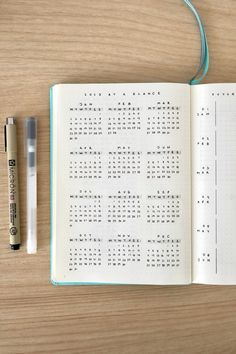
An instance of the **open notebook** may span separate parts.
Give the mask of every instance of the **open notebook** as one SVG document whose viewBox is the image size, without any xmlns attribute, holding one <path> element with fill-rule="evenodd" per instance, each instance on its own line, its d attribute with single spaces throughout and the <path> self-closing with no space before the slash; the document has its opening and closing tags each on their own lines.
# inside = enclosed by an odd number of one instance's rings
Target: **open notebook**
<svg viewBox="0 0 236 354">
<path fill-rule="evenodd" d="M 236 284 L 236 84 L 215 84 L 192 86 L 185 84 L 146 83 L 142 84 L 63 84 L 53 86 L 51 90 L 51 279 L 54 284 L 97 283 L 146 284 L 186 284 L 190 283 L 225 284 Z"/>
</svg>

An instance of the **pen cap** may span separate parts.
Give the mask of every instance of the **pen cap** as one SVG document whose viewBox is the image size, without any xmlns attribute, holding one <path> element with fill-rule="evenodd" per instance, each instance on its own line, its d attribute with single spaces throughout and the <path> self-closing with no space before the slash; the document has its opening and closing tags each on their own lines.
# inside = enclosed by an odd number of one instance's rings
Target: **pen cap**
<svg viewBox="0 0 236 354">
<path fill-rule="evenodd" d="M 26 138 L 29 139 L 36 139 L 37 131 L 37 119 L 33 117 L 28 117 L 25 119 L 26 129 Z"/>
<path fill-rule="evenodd" d="M 25 155 L 27 159 L 27 166 L 30 167 L 36 167 L 36 150 L 37 130 L 37 119 L 33 117 L 27 117 L 25 120 Z"/>
<path fill-rule="evenodd" d="M 5 142 L 5 149 L 6 153 L 8 151 L 16 152 L 17 150 L 17 145 L 16 126 L 16 119 L 13 117 L 10 117 L 6 118 L 6 124 L 4 128 Z"/>
</svg>

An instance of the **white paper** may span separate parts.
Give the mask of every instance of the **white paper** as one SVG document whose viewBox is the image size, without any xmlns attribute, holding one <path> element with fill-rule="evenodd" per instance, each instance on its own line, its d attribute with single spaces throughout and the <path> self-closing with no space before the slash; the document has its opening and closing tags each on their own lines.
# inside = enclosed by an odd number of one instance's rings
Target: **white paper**
<svg viewBox="0 0 236 354">
<path fill-rule="evenodd" d="M 190 89 L 188 85 L 180 84 L 99 84 L 71 85 L 54 86 L 52 103 L 53 113 L 53 133 L 52 226 L 53 230 L 52 253 L 52 279 L 56 282 L 87 282 L 136 284 L 178 284 L 191 282 L 191 208 L 190 135 Z"/>
<path fill-rule="evenodd" d="M 236 84 L 212 84 L 192 87 L 191 97 L 192 101 L 192 125 L 193 197 L 192 203 L 193 215 L 193 280 L 197 283 L 222 284 L 236 284 Z"/>
</svg>

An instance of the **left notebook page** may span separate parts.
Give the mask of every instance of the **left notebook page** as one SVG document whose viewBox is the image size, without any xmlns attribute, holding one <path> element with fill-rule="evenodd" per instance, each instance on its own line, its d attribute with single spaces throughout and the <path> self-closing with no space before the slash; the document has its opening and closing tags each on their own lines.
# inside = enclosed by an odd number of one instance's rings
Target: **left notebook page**
<svg viewBox="0 0 236 354">
<path fill-rule="evenodd" d="M 190 139 L 190 86 L 183 84 L 151 84 L 67 84 L 55 85 L 51 91 L 51 256 L 51 276 L 54 283 L 64 284 L 85 283 L 161 284 L 186 284 L 191 282 L 191 204 Z"/>
</svg>

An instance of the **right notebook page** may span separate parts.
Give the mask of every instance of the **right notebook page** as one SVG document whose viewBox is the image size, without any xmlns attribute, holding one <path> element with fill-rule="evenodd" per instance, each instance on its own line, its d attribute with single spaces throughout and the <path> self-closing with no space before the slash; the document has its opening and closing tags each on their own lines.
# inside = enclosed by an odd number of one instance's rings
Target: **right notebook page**
<svg viewBox="0 0 236 354">
<path fill-rule="evenodd" d="M 209 84 L 207 85 L 192 86 L 191 91 L 192 126 L 192 205 L 193 228 L 192 230 L 193 244 L 193 282 L 197 283 L 220 284 L 236 284 L 236 84 Z"/>
</svg>

